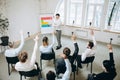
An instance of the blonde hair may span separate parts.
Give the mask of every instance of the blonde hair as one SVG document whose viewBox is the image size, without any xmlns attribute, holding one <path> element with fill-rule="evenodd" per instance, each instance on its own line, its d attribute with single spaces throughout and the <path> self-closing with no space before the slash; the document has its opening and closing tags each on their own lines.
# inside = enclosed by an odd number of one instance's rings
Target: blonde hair
<svg viewBox="0 0 120 80">
<path fill-rule="evenodd" d="M 28 53 L 24 51 L 22 52 L 18 55 L 19 61 L 23 63 L 26 62 L 27 58 L 28 60 Z"/>
<path fill-rule="evenodd" d="M 10 48 L 13 48 L 14 44 L 11 42 L 9 42 L 8 45 Z"/>
</svg>

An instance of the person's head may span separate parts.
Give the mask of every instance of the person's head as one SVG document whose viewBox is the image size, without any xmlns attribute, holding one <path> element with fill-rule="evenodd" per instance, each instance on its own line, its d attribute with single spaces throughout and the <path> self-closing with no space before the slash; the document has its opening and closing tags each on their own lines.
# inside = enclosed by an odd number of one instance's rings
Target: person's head
<svg viewBox="0 0 120 80">
<path fill-rule="evenodd" d="M 28 53 L 24 51 L 22 52 L 18 55 L 18 57 L 20 62 L 25 63 L 28 58 Z"/>
<path fill-rule="evenodd" d="M 45 46 L 49 44 L 48 41 L 48 37 L 44 36 L 46 37 L 43 37 L 42 43 L 43 41 L 43 46 Z"/>
<path fill-rule="evenodd" d="M 9 42 L 8 45 L 11 49 L 12 48 L 14 47 L 14 44 L 11 42 Z"/>
<path fill-rule="evenodd" d="M 91 41 L 89 41 L 87 47 L 88 48 L 92 49 L 94 47 L 94 43 Z"/>
<path fill-rule="evenodd" d="M 56 15 L 56 19 L 59 19 L 60 18 L 60 14 L 58 12 Z"/>
<path fill-rule="evenodd" d="M 55 74 L 53 71 L 49 71 L 46 75 L 47 80 L 55 80 L 56 75 Z"/>
<path fill-rule="evenodd" d="M 110 72 L 112 71 L 113 67 L 110 61 L 111 60 L 105 60 L 104 59 L 103 64 L 102 66 L 105 71 Z"/>
<path fill-rule="evenodd" d="M 71 52 L 71 51 L 67 46 L 65 49 L 64 47 L 63 54 L 65 54 L 67 58 L 70 54 Z"/>
</svg>

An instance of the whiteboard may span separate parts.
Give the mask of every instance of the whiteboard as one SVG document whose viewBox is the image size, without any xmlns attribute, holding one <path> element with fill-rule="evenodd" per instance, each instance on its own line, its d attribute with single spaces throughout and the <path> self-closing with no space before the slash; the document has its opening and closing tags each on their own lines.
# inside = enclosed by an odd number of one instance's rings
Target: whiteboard
<svg viewBox="0 0 120 80">
<path fill-rule="evenodd" d="M 42 14 L 44 15 L 40 15 L 40 22 L 41 34 L 46 34 L 53 33 L 54 28 L 53 28 L 52 24 L 53 20 L 53 14 Z"/>
</svg>

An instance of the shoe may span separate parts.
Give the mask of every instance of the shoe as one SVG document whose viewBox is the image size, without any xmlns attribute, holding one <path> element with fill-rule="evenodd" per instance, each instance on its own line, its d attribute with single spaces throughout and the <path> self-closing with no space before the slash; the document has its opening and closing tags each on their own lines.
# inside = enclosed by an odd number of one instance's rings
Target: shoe
<svg viewBox="0 0 120 80">
<path fill-rule="evenodd" d="M 56 50 L 60 49 L 62 46 L 61 44 L 60 46 L 56 46 Z"/>
<path fill-rule="evenodd" d="M 78 65 L 78 67 L 82 69 L 82 65 Z"/>
</svg>

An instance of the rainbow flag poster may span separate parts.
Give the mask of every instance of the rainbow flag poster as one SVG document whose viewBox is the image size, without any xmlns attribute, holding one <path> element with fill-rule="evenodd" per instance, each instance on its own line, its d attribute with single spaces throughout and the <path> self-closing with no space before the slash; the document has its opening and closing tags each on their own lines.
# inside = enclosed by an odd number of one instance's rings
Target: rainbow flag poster
<svg viewBox="0 0 120 80">
<path fill-rule="evenodd" d="M 42 34 L 51 33 L 53 32 L 52 21 L 53 17 L 50 15 L 42 15 L 40 18 L 40 24 L 41 32 Z"/>
</svg>

